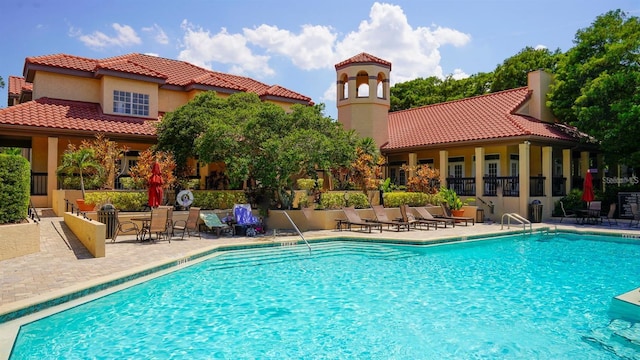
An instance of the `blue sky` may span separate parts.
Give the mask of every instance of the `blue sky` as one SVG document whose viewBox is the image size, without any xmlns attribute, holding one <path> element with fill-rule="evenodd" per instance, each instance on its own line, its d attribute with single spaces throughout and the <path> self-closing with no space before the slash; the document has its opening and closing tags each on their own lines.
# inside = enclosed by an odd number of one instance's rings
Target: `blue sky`
<svg viewBox="0 0 640 360">
<path fill-rule="evenodd" d="M 277 84 L 311 97 L 317 103 L 326 103 L 326 115 L 336 118 L 335 99 L 335 64 L 363 51 L 392 62 L 391 82 L 395 83 L 420 77 L 452 75 L 459 78 L 480 72 L 491 71 L 504 60 L 527 46 L 566 50 L 572 46 L 576 31 L 589 26 L 598 15 L 620 8 L 633 16 L 640 16 L 640 2 L 635 0 L 401 0 L 386 2 L 358 0 L 325 0 L 313 2 L 294 0 L 186 0 L 180 1 L 104 0 L 24 0 L 7 2 L 2 5 L 0 75 L 7 82 L 9 75 L 22 75 L 25 57 L 63 53 L 92 58 L 102 58 L 136 52 L 183 60 L 218 71 L 244 75 L 271 85 Z M 0 107 L 6 107 L 6 85 L 0 101 Z"/>
</svg>

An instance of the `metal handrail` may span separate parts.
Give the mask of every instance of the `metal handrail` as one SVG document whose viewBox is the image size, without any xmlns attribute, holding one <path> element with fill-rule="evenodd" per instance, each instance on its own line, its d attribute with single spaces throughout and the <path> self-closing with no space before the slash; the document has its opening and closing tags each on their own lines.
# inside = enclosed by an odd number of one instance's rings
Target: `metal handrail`
<svg viewBox="0 0 640 360">
<path fill-rule="evenodd" d="M 284 214 L 292 225 L 298 234 L 307 246 L 309 250 L 310 254 L 311 253 L 311 249 L 310 245 L 304 237 L 303 235 L 296 225 L 290 217 L 286 211 L 283 211 Z"/>
<path fill-rule="evenodd" d="M 504 225 L 504 220 L 506 216 L 508 218 L 507 222 L 508 226 L 508 230 L 510 227 L 511 219 L 513 219 L 518 221 L 523 225 L 523 229 L 526 233 L 526 228 L 528 224 L 531 232 L 532 232 L 532 225 L 530 221 L 520 215 L 516 213 L 506 213 L 502 215 L 501 222 L 501 230 L 503 229 Z"/>
</svg>

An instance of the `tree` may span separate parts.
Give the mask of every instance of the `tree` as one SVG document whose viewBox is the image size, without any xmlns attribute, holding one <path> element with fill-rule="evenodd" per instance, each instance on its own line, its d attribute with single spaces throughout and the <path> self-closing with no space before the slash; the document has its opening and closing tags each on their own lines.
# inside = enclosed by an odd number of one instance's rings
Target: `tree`
<svg viewBox="0 0 640 360">
<path fill-rule="evenodd" d="M 293 176 L 315 176 L 317 170 L 328 170 L 333 164 L 345 166 L 350 163 L 355 153 L 353 132 L 344 131 L 341 124 L 323 115 L 323 105 L 309 106 L 295 105 L 287 112 L 277 105 L 261 101 L 256 94 L 238 92 L 226 98 L 217 97 L 213 92 L 201 93 L 192 101 L 165 117 L 158 129 L 159 148 L 175 151 L 177 163 L 193 156 L 204 162 L 219 162 L 225 164 L 225 173 L 234 187 L 247 181 L 250 193 L 266 197 L 261 203 L 284 208 L 290 207 L 293 196 Z M 172 127 L 177 125 L 184 127 L 184 134 Z M 183 140 L 182 144 L 175 143 Z"/>
<path fill-rule="evenodd" d="M 101 176 L 104 170 L 100 164 L 96 159 L 94 150 L 90 148 L 82 148 L 76 149 L 75 145 L 69 144 L 62 157 L 61 165 L 58 167 L 57 172 L 60 175 L 64 175 L 71 176 L 78 175 L 80 180 L 80 187 L 82 194 L 83 200 L 85 196 L 85 176 L 92 175 Z"/>
<path fill-rule="evenodd" d="M 619 9 L 597 17 L 590 27 L 577 31 L 574 41 L 575 46 L 562 56 L 557 69 L 555 81 L 552 85 L 548 104 L 556 116 L 563 121 L 568 122 L 599 140 L 608 163 L 615 164 L 618 160 L 635 167 L 640 166 L 640 149 L 637 145 L 637 140 L 640 135 L 640 22 L 638 17 L 630 17 Z"/>
<path fill-rule="evenodd" d="M 521 87 L 527 86 L 528 80 L 528 73 L 539 69 L 543 69 L 550 73 L 554 73 L 561 53 L 559 48 L 552 52 L 547 49 L 535 49 L 531 47 L 526 47 L 517 54 L 503 61 L 503 63 L 497 66 L 493 73 L 493 80 L 490 87 L 490 92 L 494 92 Z"/>
<path fill-rule="evenodd" d="M 79 148 L 84 148 L 93 149 L 95 159 L 102 167 L 104 169 L 102 183 L 102 187 L 111 188 L 113 187 L 116 176 L 120 175 L 118 169 L 118 160 L 120 160 L 128 149 L 126 146 L 119 146 L 116 142 L 111 140 L 103 134 L 97 134 L 93 140 L 83 140 Z"/>
<path fill-rule="evenodd" d="M 154 152 L 150 148 L 140 153 L 136 165 L 129 169 L 129 173 L 133 183 L 133 187 L 139 189 L 143 189 L 148 187 L 148 181 L 152 174 L 153 163 L 158 163 L 161 171 L 161 176 L 163 180 L 162 188 L 166 190 L 172 188 L 176 181 L 174 176 L 174 172 L 176 165 L 172 154 L 168 152 L 158 151 Z"/>
<path fill-rule="evenodd" d="M 0 75 L 0 88 L 4 88 L 5 84 L 5 83 L 2 77 Z"/>
</svg>

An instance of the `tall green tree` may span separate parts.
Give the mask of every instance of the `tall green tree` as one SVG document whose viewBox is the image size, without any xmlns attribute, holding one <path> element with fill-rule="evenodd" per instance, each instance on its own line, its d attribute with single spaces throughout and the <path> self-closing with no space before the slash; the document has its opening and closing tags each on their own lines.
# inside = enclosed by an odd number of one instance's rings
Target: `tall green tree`
<svg viewBox="0 0 640 360">
<path fill-rule="evenodd" d="M 640 136 L 640 22 L 638 17 L 632 17 L 618 9 L 600 16 L 588 27 L 577 32 L 574 41 L 575 45 L 560 60 L 556 74 L 555 82 L 552 86 L 548 104 L 554 113 L 560 120 L 568 122 L 599 140 L 608 163 L 613 164 L 620 161 L 635 167 L 640 166 L 640 148 L 637 144 Z"/>
<path fill-rule="evenodd" d="M 527 86 L 528 81 L 527 77 L 529 72 L 540 69 L 546 70 L 547 72 L 554 73 L 561 54 L 560 50 L 551 51 L 547 49 L 535 49 L 531 47 L 526 47 L 517 54 L 503 61 L 503 63 L 498 65 L 493 72 L 493 80 L 490 87 L 490 92 L 494 92 L 521 87 Z"/>
<path fill-rule="evenodd" d="M 221 162 L 225 164 L 226 174 L 234 186 L 247 181 L 253 192 L 263 194 L 280 207 L 289 207 L 293 198 L 293 176 L 316 176 L 316 170 L 328 170 L 332 166 L 347 166 L 355 156 L 356 137 L 353 132 L 344 130 L 341 124 L 323 115 L 324 105 L 310 106 L 294 105 L 288 113 L 275 104 L 261 101 L 257 95 L 249 93 L 236 93 L 226 98 L 217 97 L 213 92 L 200 94 L 192 101 L 165 117 L 158 129 L 159 149 L 170 150 L 185 157 L 196 156 L 203 162 Z M 185 141 L 177 145 L 175 141 Z M 174 126 L 182 126 L 175 130 Z"/>
<path fill-rule="evenodd" d="M 77 149 L 71 144 L 63 154 L 61 164 L 57 170 L 58 175 L 65 175 L 70 176 L 75 175 L 79 175 L 80 181 L 80 187 L 82 194 L 83 200 L 85 196 L 85 178 L 88 176 L 96 176 L 100 177 L 104 171 L 104 169 L 96 159 L 94 150 L 90 148 L 82 148 Z"/>
<path fill-rule="evenodd" d="M 0 88 L 4 88 L 5 84 L 5 83 L 2 77 L 0 75 Z"/>
</svg>

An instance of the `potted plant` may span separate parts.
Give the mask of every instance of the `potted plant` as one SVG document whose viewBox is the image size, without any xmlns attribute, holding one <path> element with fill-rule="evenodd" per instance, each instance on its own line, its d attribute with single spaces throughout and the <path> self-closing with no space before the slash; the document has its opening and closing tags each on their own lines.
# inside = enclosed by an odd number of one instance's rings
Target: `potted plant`
<svg viewBox="0 0 640 360">
<path fill-rule="evenodd" d="M 78 207 L 81 211 L 93 211 L 94 205 L 84 204 L 85 190 L 85 177 L 96 174 L 100 175 L 103 171 L 103 167 L 96 161 L 93 149 L 85 148 L 75 149 L 75 147 L 69 147 L 64 153 L 62 159 L 62 163 L 57 170 L 58 175 L 73 176 L 77 174 L 80 180 L 80 189 L 82 194 L 82 198 L 76 200 Z"/>
<path fill-rule="evenodd" d="M 439 191 L 439 195 L 442 201 L 442 202 L 446 203 L 451 210 L 453 216 L 463 216 L 464 211 L 460 209 L 466 205 L 476 200 L 472 198 L 469 198 L 463 201 L 454 190 L 445 187 L 441 187 Z"/>
</svg>

